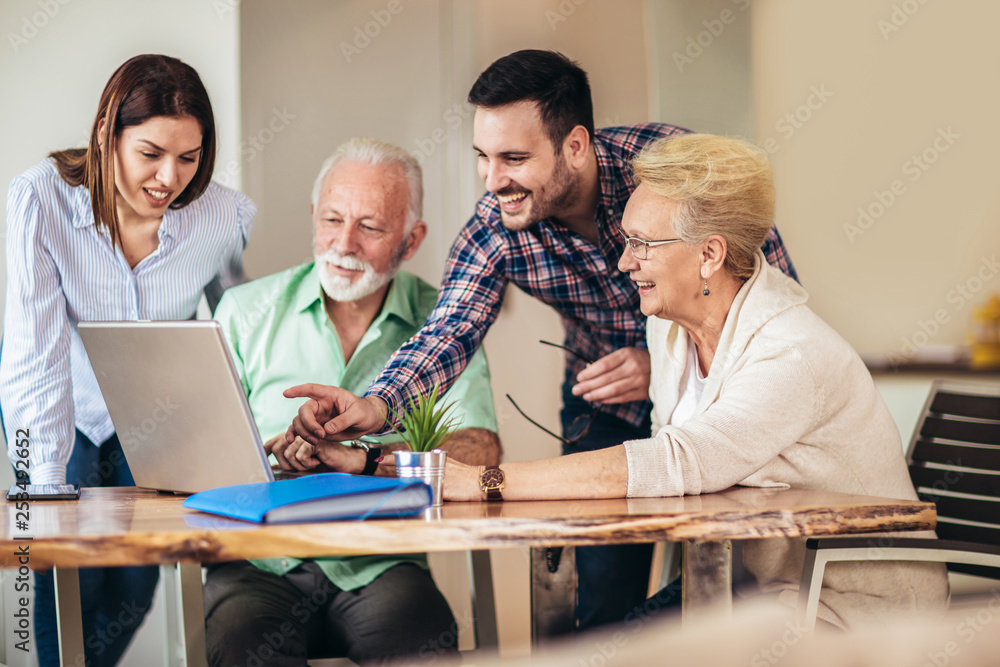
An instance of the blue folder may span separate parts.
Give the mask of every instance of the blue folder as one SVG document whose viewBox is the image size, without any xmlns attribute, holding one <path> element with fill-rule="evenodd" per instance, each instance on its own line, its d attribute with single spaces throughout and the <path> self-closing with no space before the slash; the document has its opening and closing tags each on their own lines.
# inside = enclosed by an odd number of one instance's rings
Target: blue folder
<svg viewBox="0 0 1000 667">
<path fill-rule="evenodd" d="M 354 475 L 343 473 L 319 473 L 285 480 L 220 487 L 191 495 L 183 503 L 183 507 L 259 523 L 273 523 L 394 517 L 415 515 L 431 505 L 432 497 L 431 487 L 422 481 Z"/>
</svg>

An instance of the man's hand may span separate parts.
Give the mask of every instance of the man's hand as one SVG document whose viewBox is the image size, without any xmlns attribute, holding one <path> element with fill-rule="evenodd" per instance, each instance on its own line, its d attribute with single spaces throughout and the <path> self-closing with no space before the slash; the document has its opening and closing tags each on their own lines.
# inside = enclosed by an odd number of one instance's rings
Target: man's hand
<svg viewBox="0 0 1000 667">
<path fill-rule="evenodd" d="M 273 454 L 283 470 L 307 471 L 311 470 L 320 471 L 345 472 L 357 474 L 363 470 L 366 462 L 366 453 L 362 450 L 348 447 L 336 442 L 323 442 L 313 445 L 297 437 L 289 444 L 285 434 L 279 434 L 266 442 L 264 446 L 266 454 Z"/>
<path fill-rule="evenodd" d="M 316 447 L 300 438 L 296 438 L 289 444 L 284 433 L 271 437 L 264 445 L 265 454 L 273 454 L 282 470 L 288 471 L 292 470 L 303 471 L 312 469 L 320 465 L 320 461 L 315 455 Z"/>
<path fill-rule="evenodd" d="M 297 436 L 314 446 L 325 440 L 337 442 L 356 439 L 363 435 L 381 430 L 386 422 L 387 407 L 382 399 L 372 396 L 360 398 L 344 389 L 317 384 L 303 384 L 288 389 L 282 394 L 288 398 L 306 397 L 310 398 L 300 408 L 285 436 L 288 443 L 293 443 Z"/>
<path fill-rule="evenodd" d="M 650 363 L 649 353 L 646 349 L 632 348 L 621 348 L 589 365 L 576 376 L 577 384 L 572 387 L 572 394 L 592 403 L 613 404 L 649 399 Z"/>
</svg>

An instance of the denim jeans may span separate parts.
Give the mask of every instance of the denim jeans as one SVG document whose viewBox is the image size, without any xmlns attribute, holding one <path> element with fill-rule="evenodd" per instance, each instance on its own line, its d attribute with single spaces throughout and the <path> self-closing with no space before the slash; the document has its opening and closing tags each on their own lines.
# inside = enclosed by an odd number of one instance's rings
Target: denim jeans
<svg viewBox="0 0 1000 667">
<path fill-rule="evenodd" d="M 159 573 L 157 566 L 114 568 L 80 568 L 79 573 L 86 665 L 93 667 L 111 667 L 118 662 L 151 605 Z M 135 486 L 134 481 L 124 457 L 118 438 L 115 434 L 98 447 L 77 430 L 75 443 L 67 469 L 67 482 L 86 487 L 115 486 Z M 54 593 L 54 578 L 51 572 L 35 572 L 35 607 L 34 618 L 39 667 L 59 666 L 58 640 Z"/>
<path fill-rule="evenodd" d="M 576 612 L 578 630 L 584 630 L 611 623 L 621 623 L 629 613 L 646 600 L 653 549 L 653 544 L 629 544 L 591 547 L 577 547 L 575 552 L 578 581 Z M 651 428 L 649 416 L 639 428 L 606 412 L 599 411 L 584 438 L 573 445 L 563 445 L 563 454 L 602 449 L 620 444 L 624 441 L 650 437 Z M 561 413 L 563 433 L 567 432 L 571 423 L 579 415 L 589 415 L 594 406 L 571 394 L 574 379 L 568 376 L 563 386 L 563 406 Z"/>
</svg>

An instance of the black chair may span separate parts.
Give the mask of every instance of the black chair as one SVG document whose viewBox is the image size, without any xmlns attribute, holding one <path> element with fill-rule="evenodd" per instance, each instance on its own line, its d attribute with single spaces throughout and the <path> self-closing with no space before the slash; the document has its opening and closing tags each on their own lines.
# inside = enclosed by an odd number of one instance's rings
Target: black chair
<svg viewBox="0 0 1000 667">
<path fill-rule="evenodd" d="M 799 594 L 799 612 L 803 623 L 811 629 L 815 622 L 824 570 L 828 562 L 872 560 L 946 562 L 950 571 L 1000 579 L 1000 386 L 935 382 L 922 412 L 922 417 L 909 448 L 907 460 L 912 482 L 922 500 L 936 503 L 938 515 L 937 539 L 894 537 L 890 540 L 869 537 L 808 539 L 806 545 L 806 554 Z"/>
</svg>

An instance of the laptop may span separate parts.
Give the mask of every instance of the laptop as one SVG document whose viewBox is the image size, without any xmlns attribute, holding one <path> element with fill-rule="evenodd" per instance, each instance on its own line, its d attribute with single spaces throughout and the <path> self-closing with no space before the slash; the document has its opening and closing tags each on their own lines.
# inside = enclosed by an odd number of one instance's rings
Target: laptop
<svg viewBox="0 0 1000 667">
<path fill-rule="evenodd" d="M 218 322 L 207 320 L 175 321 L 81 322 L 77 326 L 137 487 L 189 494 L 217 487 L 275 480 L 274 475 Z"/>
</svg>

